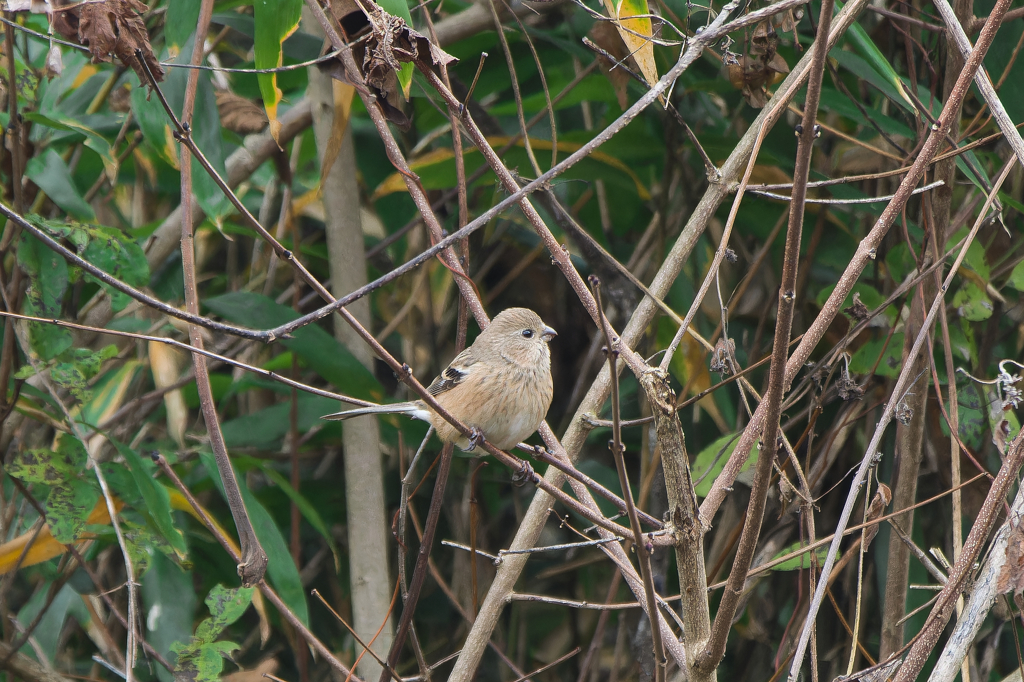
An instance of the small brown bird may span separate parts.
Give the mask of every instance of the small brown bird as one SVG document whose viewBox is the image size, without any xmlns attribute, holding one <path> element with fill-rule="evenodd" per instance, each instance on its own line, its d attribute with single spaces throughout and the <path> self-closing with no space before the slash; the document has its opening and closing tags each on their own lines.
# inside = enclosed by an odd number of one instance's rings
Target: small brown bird
<svg viewBox="0 0 1024 682">
<path fill-rule="evenodd" d="M 448 412 L 501 450 L 510 449 L 536 431 L 546 414 L 551 402 L 553 393 L 548 342 L 557 335 L 534 311 L 523 308 L 509 308 L 497 315 L 471 346 L 462 351 L 427 389 Z M 325 416 L 327 420 L 341 420 L 369 414 L 403 414 L 432 423 L 441 441 L 454 443 L 465 451 L 473 450 L 477 444 L 435 413 L 421 399 L 407 402 L 354 409 Z"/>
</svg>

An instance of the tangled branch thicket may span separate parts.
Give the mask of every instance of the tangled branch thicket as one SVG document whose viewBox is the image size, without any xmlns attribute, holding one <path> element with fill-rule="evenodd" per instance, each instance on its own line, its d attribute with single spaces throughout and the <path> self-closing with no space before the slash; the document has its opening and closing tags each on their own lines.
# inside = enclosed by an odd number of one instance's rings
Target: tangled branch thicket
<svg viewBox="0 0 1024 682">
<path fill-rule="evenodd" d="M 700 5 L 672 0 L 405 3 L 401 0 L 7 2 L 4 7 L 0 170 L 2 341 L 0 345 L 0 670 L 12 679 L 523 680 L 1019 680 L 1024 582 L 1024 439 L 1020 435 L 1024 338 L 1024 96 L 1021 92 L 1024 9 L 1007 0 L 873 3 L 795 0 Z M 339 407 L 421 398 L 466 436 L 474 436 L 424 388 L 499 310 L 530 307 L 560 334 L 551 344 L 555 400 L 537 435 L 510 453 L 483 441 L 471 456 L 439 443 L 426 424 L 394 416 L 322 421 Z"/>
</svg>

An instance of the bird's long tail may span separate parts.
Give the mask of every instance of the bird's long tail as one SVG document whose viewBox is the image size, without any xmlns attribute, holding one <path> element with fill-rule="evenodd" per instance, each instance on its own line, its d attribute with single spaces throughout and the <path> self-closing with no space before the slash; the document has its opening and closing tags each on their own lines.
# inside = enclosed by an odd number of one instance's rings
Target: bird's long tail
<svg viewBox="0 0 1024 682">
<path fill-rule="evenodd" d="M 327 420 L 344 420 L 365 415 L 380 414 L 406 414 L 412 417 L 422 419 L 429 419 L 422 407 L 414 401 L 400 403 L 371 406 L 348 410 L 323 416 L 322 419 Z"/>
</svg>

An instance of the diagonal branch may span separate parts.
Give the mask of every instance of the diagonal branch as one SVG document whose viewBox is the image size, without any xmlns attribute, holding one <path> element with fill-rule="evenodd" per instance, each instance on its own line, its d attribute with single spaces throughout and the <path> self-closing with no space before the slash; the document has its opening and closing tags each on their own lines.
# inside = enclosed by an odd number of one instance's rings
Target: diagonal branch
<svg viewBox="0 0 1024 682">
<path fill-rule="evenodd" d="M 937 127 L 932 129 L 915 161 L 907 172 L 896 193 L 867 235 L 861 241 L 854 255 L 832 293 L 824 304 L 818 316 L 806 331 L 803 339 L 788 361 L 786 367 L 785 386 L 789 385 L 800 371 L 840 310 L 865 267 L 877 256 L 877 248 L 893 223 L 903 210 L 914 188 L 921 179 L 955 121 L 951 113 L 957 109 L 968 91 L 973 75 L 977 70 L 994 37 L 998 24 L 993 24 L 983 31 L 975 48 L 950 97 L 944 105 Z M 732 455 L 701 506 L 702 517 L 706 520 L 713 518 L 725 497 L 764 423 L 766 406 L 762 403 L 754 413 Z"/>
<path fill-rule="evenodd" d="M 202 412 L 224 491 L 238 534 L 241 551 L 237 569 L 242 585 L 248 587 L 261 582 L 268 563 L 268 558 L 255 533 L 243 500 L 222 433 L 205 356 L 192 352 L 194 374 Z M 183 139 L 180 152 L 182 212 L 181 231 L 181 252 L 186 310 L 196 317 L 199 313 L 199 298 L 196 277 L 192 199 L 192 171 L 191 154 L 194 150 Z M 203 59 L 205 40 L 213 10 L 213 0 L 204 0 L 201 6 L 192 59 L 195 66 Z M 191 121 L 200 71 L 192 70 L 188 75 L 181 117 L 187 124 Z M 190 324 L 188 330 L 191 345 L 203 350 L 204 342 L 198 326 Z M 141 65 L 146 63 L 138 50 L 135 56 Z"/>
<path fill-rule="evenodd" d="M 983 98 L 990 108 L 1000 130 L 1020 161 L 1024 166 L 1024 140 L 1007 113 L 986 70 L 982 68 L 978 70 L 974 76 L 974 80 Z M 953 39 L 965 60 L 969 57 L 972 49 L 969 39 L 960 24 L 948 0 L 935 0 L 935 5 L 947 27 L 947 36 Z"/>
<path fill-rule="evenodd" d="M 717 666 L 724 655 L 728 637 L 759 538 L 771 475 L 781 433 L 779 424 L 781 415 L 787 356 L 796 300 L 796 290 L 807 183 L 814 141 L 819 134 L 816 122 L 828 41 L 821 39 L 829 33 L 834 5 L 833 0 L 823 0 L 819 14 L 818 36 L 814 43 L 802 124 L 797 130 L 798 143 L 780 289 L 778 297 L 778 309 L 767 391 L 759 407 L 765 410 L 765 427 L 761 432 L 755 477 L 738 547 L 726 587 L 716 615 L 709 642 L 698 660 L 698 667 L 705 672 Z"/>
<path fill-rule="evenodd" d="M 983 223 L 999 189 L 1015 165 L 1015 158 L 1005 165 L 996 181 L 974 225 L 940 289 L 936 294 L 911 350 L 904 359 L 904 367 L 895 385 L 852 482 L 850 491 L 835 530 L 836 534 L 822 568 L 817 587 L 814 593 L 795 653 L 789 678 L 790 682 L 794 682 L 799 674 L 817 612 L 820 607 L 838 553 L 840 537 L 848 524 L 862 484 L 880 447 L 883 434 L 893 417 L 896 405 L 911 385 L 910 370 L 944 301 L 944 297 L 975 236 Z M 960 77 L 969 83 L 969 71 L 973 59 L 975 69 L 980 61 L 976 49 Z M 990 18 L 994 17 L 997 25 L 999 16 L 1004 12 L 1009 0 L 999 0 Z M 932 138 L 936 137 L 941 131 L 933 131 Z M 967 556 L 966 546 L 962 557 Z M 995 31 L 989 35 L 989 43 Z M 983 30 L 982 39 L 987 34 Z"/>
</svg>

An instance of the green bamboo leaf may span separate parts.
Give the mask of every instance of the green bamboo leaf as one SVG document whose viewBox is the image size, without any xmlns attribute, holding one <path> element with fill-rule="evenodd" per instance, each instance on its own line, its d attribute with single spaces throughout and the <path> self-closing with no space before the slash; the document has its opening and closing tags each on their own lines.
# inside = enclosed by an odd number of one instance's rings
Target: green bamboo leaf
<svg viewBox="0 0 1024 682">
<path fill-rule="evenodd" d="M 858 51 L 881 76 L 892 86 L 909 108 L 910 111 L 916 112 L 917 109 L 907 93 L 902 80 L 882 53 L 874 43 L 863 27 L 854 21 L 847 34 Z"/>
<path fill-rule="evenodd" d="M 319 532 L 326 541 L 335 559 L 336 570 L 340 571 L 341 564 L 340 557 L 340 551 L 326 524 L 314 505 L 307 498 L 294 488 L 284 476 L 265 462 L 254 458 L 237 458 L 233 460 L 240 465 L 251 465 L 256 467 L 280 488 L 296 506 L 305 519 Z"/>
<path fill-rule="evenodd" d="M 280 67 L 283 62 L 282 43 L 297 29 L 301 14 L 302 0 L 257 0 L 253 3 L 255 24 L 254 55 L 255 67 L 260 70 Z M 280 126 L 276 116 L 277 110 L 282 94 L 278 87 L 276 73 L 260 73 L 257 78 L 269 121 L 271 135 L 276 139 Z"/>
<path fill-rule="evenodd" d="M 271 583 L 275 588 L 281 598 L 301 622 L 308 624 L 309 620 L 308 609 L 299 571 L 291 557 L 287 542 L 270 514 L 262 504 L 249 490 L 240 476 L 238 480 L 245 507 L 257 537 L 268 558 L 267 573 Z M 212 452 L 200 451 L 200 457 L 223 496 L 223 488 Z"/>
<path fill-rule="evenodd" d="M 154 481 L 152 471 L 155 467 L 151 461 L 147 467 L 144 460 L 130 447 L 114 439 L 109 439 L 125 460 L 145 504 L 144 512 L 149 516 L 155 527 L 174 550 L 179 559 L 184 559 L 187 554 L 183 536 L 173 523 L 169 497 L 166 489 Z"/>
<path fill-rule="evenodd" d="M 26 166 L 25 175 L 43 190 L 48 197 L 63 210 L 78 218 L 91 221 L 95 221 L 95 214 L 90 204 L 86 202 L 75 185 L 69 169 L 61 157 L 52 149 L 48 149 L 42 155 L 32 158 Z"/>
<path fill-rule="evenodd" d="M 165 42 L 169 50 L 175 55 L 179 53 L 194 31 L 197 23 L 201 6 L 201 0 L 175 0 L 167 4 L 167 12 L 164 27 Z"/>
</svg>

